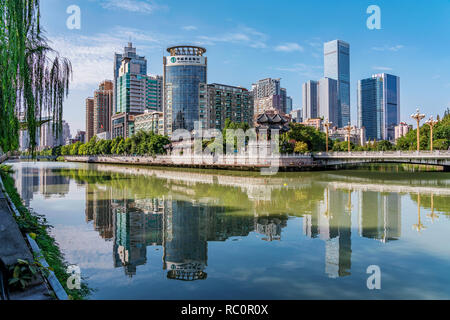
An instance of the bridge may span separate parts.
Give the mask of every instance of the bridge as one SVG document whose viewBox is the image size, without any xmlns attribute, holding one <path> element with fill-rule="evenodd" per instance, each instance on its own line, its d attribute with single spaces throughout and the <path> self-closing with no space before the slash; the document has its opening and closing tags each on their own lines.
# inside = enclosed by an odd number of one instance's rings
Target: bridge
<svg viewBox="0 0 450 320">
<path fill-rule="evenodd" d="M 363 152 L 346 152 L 316 153 L 312 154 L 314 161 L 323 166 L 339 166 L 349 164 L 382 163 L 400 163 L 413 164 L 430 165 L 443 166 L 446 171 L 450 171 L 450 151 L 446 150 L 437 150 L 435 151 L 399 151 Z"/>
</svg>

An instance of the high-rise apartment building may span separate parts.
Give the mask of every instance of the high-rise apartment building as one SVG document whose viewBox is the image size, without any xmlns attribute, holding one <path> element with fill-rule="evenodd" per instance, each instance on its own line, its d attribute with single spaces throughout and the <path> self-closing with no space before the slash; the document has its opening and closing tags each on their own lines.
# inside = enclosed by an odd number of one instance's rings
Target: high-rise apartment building
<svg viewBox="0 0 450 320">
<path fill-rule="evenodd" d="M 400 77 L 384 73 L 374 75 L 370 78 L 358 81 L 358 127 L 366 127 L 366 138 L 380 140 L 395 140 L 395 127 L 400 121 Z"/>
<path fill-rule="evenodd" d="M 134 134 L 134 116 L 143 113 L 147 110 L 158 111 L 162 111 L 163 91 L 162 87 L 163 79 L 161 76 L 149 76 L 141 74 L 142 65 L 139 63 L 134 63 L 132 59 L 125 57 L 122 62 L 116 83 L 116 112 L 112 115 L 111 136 L 113 139 L 118 136 L 129 137 Z"/>
<path fill-rule="evenodd" d="M 346 126 L 351 120 L 350 115 L 350 45 L 342 40 L 334 40 L 324 44 L 324 77 L 337 80 L 338 104 L 338 121 L 337 126 L 340 127 Z"/>
<path fill-rule="evenodd" d="M 94 135 L 94 98 L 91 97 L 86 99 L 86 138 L 88 142 Z"/>
<path fill-rule="evenodd" d="M 174 46 L 167 49 L 170 55 L 163 58 L 164 70 L 164 112 L 165 132 L 170 137 L 174 131 L 178 129 L 195 130 L 196 122 L 200 122 L 203 128 L 208 128 L 207 87 L 207 58 L 203 55 L 206 53 L 206 49 L 194 46 Z"/>
<path fill-rule="evenodd" d="M 93 134 L 97 135 L 104 132 L 110 132 L 111 117 L 113 104 L 113 82 L 109 80 L 104 80 L 106 81 L 101 82 L 98 89 L 94 93 L 93 130 Z"/>
<path fill-rule="evenodd" d="M 136 48 L 133 47 L 131 41 L 124 49 L 124 53 L 115 53 L 114 60 L 114 86 L 116 86 L 118 77 L 119 77 L 120 68 L 122 64 L 122 60 L 125 58 L 129 58 L 133 64 L 138 66 L 136 70 L 138 74 L 143 75 L 147 75 L 147 61 L 144 56 L 140 56 L 136 54 Z M 114 102 L 113 113 L 116 113 L 116 108 L 117 104 L 115 100 Z M 114 95 L 113 99 L 116 100 L 116 89 L 114 89 Z"/>
<path fill-rule="evenodd" d="M 252 85 L 252 93 L 254 105 L 254 114 L 256 115 L 262 113 L 267 110 L 271 109 L 275 109 L 283 112 L 282 89 L 280 85 L 280 79 L 267 78 L 258 81 L 258 82 Z M 286 91 L 284 88 L 284 97 L 286 97 Z"/>
<path fill-rule="evenodd" d="M 316 81 L 310 80 L 303 84 L 302 88 L 303 110 L 303 120 L 305 121 L 308 119 L 313 119 L 318 117 L 318 82 Z"/>
<path fill-rule="evenodd" d="M 237 87 L 214 83 L 208 85 L 208 118 L 209 128 L 215 128 L 220 130 L 224 129 L 226 118 L 233 122 L 240 123 L 246 123 L 252 126 L 253 124 L 253 105 L 251 93 L 246 89 L 241 87 Z M 200 114 L 201 118 L 207 115 Z"/>
<path fill-rule="evenodd" d="M 321 78 L 318 83 L 318 117 L 325 119 L 332 123 L 333 126 L 338 126 L 339 120 L 338 110 L 338 106 L 337 81 L 333 79 L 327 78 Z"/>
</svg>

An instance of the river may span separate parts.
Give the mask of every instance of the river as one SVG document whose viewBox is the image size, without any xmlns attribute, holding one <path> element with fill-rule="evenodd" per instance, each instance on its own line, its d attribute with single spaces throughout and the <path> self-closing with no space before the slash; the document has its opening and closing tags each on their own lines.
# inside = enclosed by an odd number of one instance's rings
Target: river
<svg viewBox="0 0 450 320">
<path fill-rule="evenodd" d="M 384 166 L 355 170 L 317 172 L 281 173 L 272 177 L 262 176 L 258 173 L 120 166 L 95 164 L 44 162 L 12 162 L 17 188 L 27 207 L 44 216 L 53 227 L 52 232 L 68 262 L 80 267 L 83 278 L 94 291 L 90 299 L 450 299 L 450 173 L 404 171 L 401 166 Z"/>
</svg>

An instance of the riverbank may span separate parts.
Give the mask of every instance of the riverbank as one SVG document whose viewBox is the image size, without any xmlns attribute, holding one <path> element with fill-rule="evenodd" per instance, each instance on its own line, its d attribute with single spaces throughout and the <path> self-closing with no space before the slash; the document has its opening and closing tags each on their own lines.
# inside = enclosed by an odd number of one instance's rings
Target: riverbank
<svg viewBox="0 0 450 320">
<path fill-rule="evenodd" d="M 67 281 L 70 275 L 66 272 L 68 265 L 55 240 L 50 234 L 51 227 L 42 216 L 30 212 L 24 205 L 14 185 L 14 181 L 4 167 L 0 169 L 0 183 L 2 187 L 0 213 L 0 227 L 6 232 L 2 232 L 1 244 L 3 244 L 0 252 L 0 256 L 7 266 L 14 266 L 20 259 L 26 261 L 33 267 L 42 272 L 36 273 L 35 279 L 23 290 L 16 290 L 11 295 L 11 299 L 28 300 L 57 299 L 62 300 L 72 299 L 81 300 L 89 294 L 89 288 L 83 283 L 81 290 L 68 290 Z"/>
<path fill-rule="evenodd" d="M 442 171 L 450 171 L 450 151 L 439 151 L 429 152 L 425 151 L 417 152 L 396 152 L 340 152 L 305 154 L 289 154 L 267 156 L 250 154 L 244 155 L 194 155 L 190 154 L 182 155 L 165 155 L 147 156 L 125 155 L 101 155 L 67 156 L 58 157 L 58 161 L 93 163 L 140 165 L 164 167 L 187 168 L 223 170 L 248 171 L 260 171 L 264 174 L 272 174 L 282 171 L 301 171 L 334 170 L 356 168 L 362 165 L 384 163 L 393 163 L 424 166 L 442 167 Z"/>
</svg>

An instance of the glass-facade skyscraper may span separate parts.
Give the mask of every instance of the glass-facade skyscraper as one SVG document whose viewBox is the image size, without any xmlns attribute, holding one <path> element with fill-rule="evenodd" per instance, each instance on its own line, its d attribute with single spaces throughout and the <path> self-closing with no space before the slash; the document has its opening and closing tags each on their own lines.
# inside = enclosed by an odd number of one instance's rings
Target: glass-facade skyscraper
<svg viewBox="0 0 450 320">
<path fill-rule="evenodd" d="M 395 127 L 400 121 L 400 81 L 399 77 L 392 75 L 383 73 L 374 75 L 370 78 L 358 81 L 358 127 L 364 126 L 366 130 L 366 139 L 387 140 L 393 141 L 395 138 Z"/>
<path fill-rule="evenodd" d="M 324 77 L 337 80 L 338 100 L 338 108 L 337 112 L 338 116 L 338 121 L 337 126 L 340 127 L 346 126 L 351 120 L 350 113 L 350 45 L 342 40 L 334 40 L 324 44 Z"/>
<path fill-rule="evenodd" d="M 176 129 L 185 129 L 191 132 L 195 127 L 195 122 L 200 121 L 203 128 L 208 128 L 207 113 L 208 109 L 207 104 L 207 59 L 204 55 L 206 49 L 200 47 L 190 46 L 177 46 L 166 49 L 171 55 L 164 57 L 164 111 L 165 133 L 170 137 Z M 205 117 L 201 118 L 202 113 Z"/>
</svg>

